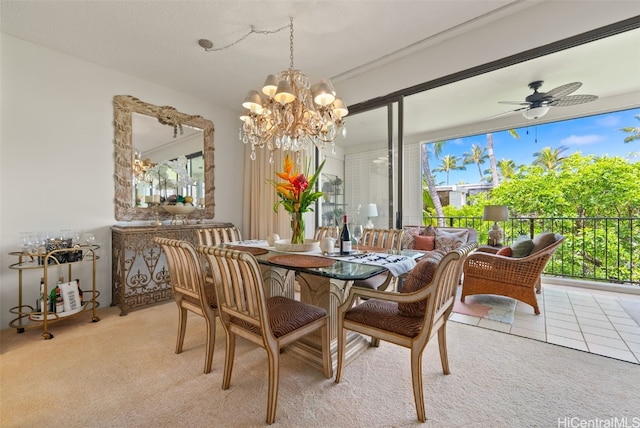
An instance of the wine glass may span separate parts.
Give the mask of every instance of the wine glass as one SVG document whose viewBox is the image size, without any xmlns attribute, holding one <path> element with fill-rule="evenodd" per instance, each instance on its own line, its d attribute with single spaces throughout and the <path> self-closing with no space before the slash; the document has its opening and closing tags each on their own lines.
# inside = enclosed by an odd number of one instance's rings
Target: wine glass
<svg viewBox="0 0 640 428">
<path fill-rule="evenodd" d="M 363 225 L 359 224 L 355 226 L 352 234 L 354 239 L 356 240 L 356 252 L 358 252 L 358 246 L 359 242 L 363 235 Z"/>
<path fill-rule="evenodd" d="M 95 237 L 93 233 L 87 232 L 83 232 L 81 236 L 81 240 L 85 246 L 90 246 L 94 245 L 95 241 Z"/>
</svg>

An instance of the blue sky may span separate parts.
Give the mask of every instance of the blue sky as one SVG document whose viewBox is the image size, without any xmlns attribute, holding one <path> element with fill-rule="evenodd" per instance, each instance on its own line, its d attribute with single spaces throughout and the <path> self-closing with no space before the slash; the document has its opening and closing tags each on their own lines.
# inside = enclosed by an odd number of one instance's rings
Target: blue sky
<svg viewBox="0 0 640 428">
<path fill-rule="evenodd" d="M 618 156 L 640 163 L 640 141 L 624 143 L 624 138 L 630 135 L 619 130 L 624 127 L 640 127 L 640 121 L 634 117 L 640 114 L 640 108 L 558 122 L 538 125 L 532 122 L 530 126 L 516 129 L 521 139 L 516 140 L 507 131 L 493 132 L 494 151 L 496 160 L 511 159 L 518 165 L 531 164 L 534 158 L 532 154 L 546 147 L 557 148 L 561 146 L 567 147 L 564 157 L 576 152 L 597 155 Z M 486 147 L 486 133 L 447 141 L 443 149 L 442 156 L 449 154 L 456 156 L 462 161 L 464 152 L 469 152 L 472 144 L 478 144 L 482 147 Z M 469 164 L 464 171 L 451 171 L 449 184 L 470 183 L 480 182 L 476 164 Z M 446 184 L 446 173 L 436 173 L 436 184 Z M 438 166 L 439 161 L 432 156 L 429 160 L 432 169 Z M 481 167 L 483 171 L 490 168 L 488 159 Z"/>
</svg>

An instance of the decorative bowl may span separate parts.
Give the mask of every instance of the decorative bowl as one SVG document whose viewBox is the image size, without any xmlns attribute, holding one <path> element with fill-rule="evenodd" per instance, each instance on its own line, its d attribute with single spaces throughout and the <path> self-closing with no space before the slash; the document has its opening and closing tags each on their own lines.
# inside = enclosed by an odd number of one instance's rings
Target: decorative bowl
<svg viewBox="0 0 640 428">
<path fill-rule="evenodd" d="M 192 205 L 163 205 L 163 208 L 169 213 L 173 215 L 185 215 L 193 213 L 195 211 L 196 207 Z"/>
<path fill-rule="evenodd" d="M 275 249 L 279 251 L 292 252 L 303 252 L 314 251 L 319 250 L 320 246 L 320 241 L 311 239 L 306 239 L 303 244 L 291 244 L 290 239 L 282 239 L 280 240 L 276 240 L 274 244 Z"/>
</svg>

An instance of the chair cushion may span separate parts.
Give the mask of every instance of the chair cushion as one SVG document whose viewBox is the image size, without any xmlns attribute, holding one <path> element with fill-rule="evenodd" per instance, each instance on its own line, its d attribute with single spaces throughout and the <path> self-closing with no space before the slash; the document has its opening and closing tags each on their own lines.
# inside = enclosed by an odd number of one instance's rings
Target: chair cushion
<svg viewBox="0 0 640 428">
<path fill-rule="evenodd" d="M 506 246 L 497 251 L 496 254 L 499 255 L 509 257 L 511 257 L 513 252 L 512 248 L 510 246 Z"/>
<path fill-rule="evenodd" d="M 534 244 L 532 240 L 527 238 L 519 238 L 511 245 L 512 251 L 512 258 L 522 258 L 528 256 L 533 248 Z"/>
<path fill-rule="evenodd" d="M 301 327 L 326 316 L 326 311 L 319 307 L 294 300 L 281 296 L 274 296 L 266 300 L 270 326 L 273 334 L 277 338 L 278 338 L 290 333 Z M 232 316 L 229 321 L 258 335 L 260 335 L 260 330 L 257 326 Z"/>
<path fill-rule="evenodd" d="M 424 256 L 410 272 L 400 291 L 402 293 L 408 293 L 417 291 L 430 284 L 434 274 L 440 261 L 444 257 L 444 252 L 438 250 L 434 250 Z M 426 298 L 419 301 L 407 303 L 398 303 L 398 313 L 402 316 L 424 316 L 426 307 Z"/>
<path fill-rule="evenodd" d="M 372 327 L 409 337 L 416 337 L 422 328 L 424 316 L 404 316 L 399 314 L 397 303 L 375 299 L 374 298 L 355 306 L 345 313 L 344 319 L 348 320 Z"/>
<path fill-rule="evenodd" d="M 382 273 L 374 276 L 364 280 L 358 280 L 354 281 L 353 286 L 354 286 L 376 290 L 388 279 L 388 273 Z"/>
<path fill-rule="evenodd" d="M 414 238 L 414 245 L 416 250 L 427 251 L 431 251 L 435 249 L 435 236 L 416 235 Z"/>
<path fill-rule="evenodd" d="M 467 242 L 469 231 L 465 229 L 466 230 L 454 231 L 445 231 L 441 229 L 436 229 L 435 242 L 435 248 L 440 249 L 446 252 L 454 250 L 458 248 Z"/>
<path fill-rule="evenodd" d="M 533 247 L 530 253 L 531 255 L 543 249 L 556 242 L 556 235 L 551 232 L 541 232 L 534 237 L 532 241 L 533 241 Z"/>
</svg>

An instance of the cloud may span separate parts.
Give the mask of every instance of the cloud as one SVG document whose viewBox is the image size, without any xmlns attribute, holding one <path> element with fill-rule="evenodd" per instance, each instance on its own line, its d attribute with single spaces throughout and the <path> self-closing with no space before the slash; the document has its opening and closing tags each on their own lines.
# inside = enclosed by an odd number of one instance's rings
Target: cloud
<svg viewBox="0 0 640 428">
<path fill-rule="evenodd" d="M 608 128 L 612 128 L 619 127 L 621 122 L 620 117 L 613 115 L 609 115 L 611 116 L 605 116 L 596 120 L 596 124 L 600 126 Z"/>
<path fill-rule="evenodd" d="M 588 135 L 580 135 L 582 136 L 572 135 L 561 140 L 561 145 L 574 146 L 580 146 L 591 145 L 596 144 L 605 140 L 606 140 L 606 137 L 601 135 L 590 134 Z"/>
</svg>

